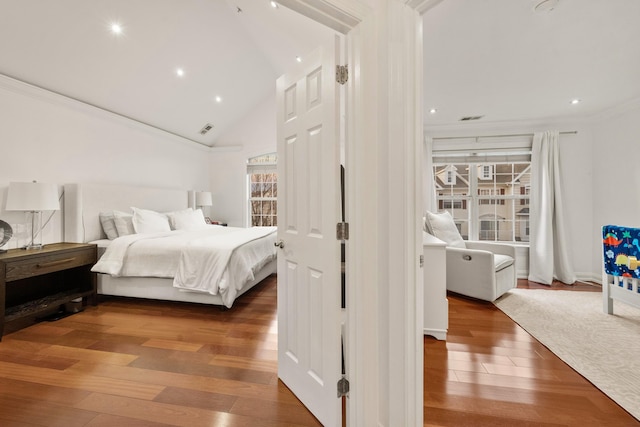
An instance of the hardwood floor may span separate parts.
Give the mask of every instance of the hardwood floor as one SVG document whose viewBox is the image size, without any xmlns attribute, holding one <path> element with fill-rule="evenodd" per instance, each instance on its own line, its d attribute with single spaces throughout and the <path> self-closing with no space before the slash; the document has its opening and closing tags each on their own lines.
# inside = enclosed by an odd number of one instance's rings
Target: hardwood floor
<svg viewBox="0 0 640 427">
<path fill-rule="evenodd" d="M 584 426 L 639 426 L 639 422 L 553 354 L 492 304 L 449 294 L 449 327 L 446 343 L 425 336 L 424 346 L 425 368 L 425 426 Z M 599 286 L 578 283 L 574 287 L 555 282 L 550 288 L 523 280 L 518 283 L 519 288 L 601 292 Z"/>
<path fill-rule="evenodd" d="M 226 426 L 320 426 L 318 422 L 277 378 L 276 278 L 272 276 L 238 301 L 232 310 L 224 311 L 209 306 L 112 298 L 105 299 L 96 307 L 55 322 L 44 322 L 6 336 L 0 343 L 0 426 Z M 638 426 L 638 422 L 547 350 L 491 304 L 449 295 L 450 323 L 447 343 L 425 336 L 425 426 Z M 597 287 L 577 284 L 572 290 L 599 291 Z M 521 282 L 519 287 L 538 287 L 533 283 Z M 564 289 L 566 285 L 554 284 L 553 289 Z"/>
<path fill-rule="evenodd" d="M 224 311 L 212 306 L 110 298 L 85 311 L 55 322 L 44 322 L 5 336 L 0 344 L 0 426 L 190 426 L 260 427 L 275 426 L 320 426 L 318 422 L 277 378 L 276 278 L 272 276 L 236 302 L 232 310 Z"/>
</svg>

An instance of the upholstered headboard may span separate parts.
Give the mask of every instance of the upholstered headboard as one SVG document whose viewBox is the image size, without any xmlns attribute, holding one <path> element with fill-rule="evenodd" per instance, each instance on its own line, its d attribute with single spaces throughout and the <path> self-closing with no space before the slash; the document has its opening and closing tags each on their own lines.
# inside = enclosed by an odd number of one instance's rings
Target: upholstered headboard
<svg viewBox="0 0 640 427">
<path fill-rule="evenodd" d="M 106 238 L 99 220 L 99 213 L 113 210 L 130 211 L 130 207 L 135 207 L 163 212 L 173 211 L 195 206 L 195 191 L 106 184 L 86 184 L 64 184 L 64 236 L 66 242 L 87 242 Z"/>
</svg>

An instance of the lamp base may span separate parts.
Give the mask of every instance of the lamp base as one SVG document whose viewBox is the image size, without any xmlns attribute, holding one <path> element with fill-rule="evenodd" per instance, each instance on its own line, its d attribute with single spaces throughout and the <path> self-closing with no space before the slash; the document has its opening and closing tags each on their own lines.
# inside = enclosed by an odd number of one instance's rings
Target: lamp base
<svg viewBox="0 0 640 427">
<path fill-rule="evenodd" d="M 28 250 L 40 250 L 44 248 L 44 245 L 42 244 L 32 244 L 25 246 L 21 249 Z"/>
<path fill-rule="evenodd" d="M 27 226 L 27 231 L 31 237 L 24 249 L 29 250 L 41 250 L 43 246 L 42 243 L 42 211 L 30 211 L 26 212 Z"/>
</svg>

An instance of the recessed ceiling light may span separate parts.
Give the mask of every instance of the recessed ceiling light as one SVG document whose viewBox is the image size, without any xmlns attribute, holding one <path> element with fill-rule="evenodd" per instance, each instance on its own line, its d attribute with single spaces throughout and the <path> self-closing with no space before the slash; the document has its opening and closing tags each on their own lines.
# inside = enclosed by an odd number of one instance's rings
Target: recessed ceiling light
<svg viewBox="0 0 640 427">
<path fill-rule="evenodd" d="M 215 100 L 217 103 L 221 103 L 222 101 L 222 97 L 218 96 L 217 97 L 216 95 Z"/>
<path fill-rule="evenodd" d="M 121 34 L 123 30 L 121 25 L 119 23 L 115 22 L 113 23 L 112 23 L 110 28 L 112 33 L 116 34 L 117 35 Z"/>
<path fill-rule="evenodd" d="M 296 61 L 300 63 L 301 61 L 302 63 L 302 58 L 300 56 L 296 56 Z"/>
<path fill-rule="evenodd" d="M 276 1 L 271 1 L 270 4 L 272 8 L 278 8 L 278 5 Z"/>
<path fill-rule="evenodd" d="M 176 71 L 176 75 L 179 77 L 183 77 L 185 73 L 183 69 L 181 68 L 177 68 Z"/>
<path fill-rule="evenodd" d="M 572 105 L 576 105 L 580 103 L 581 101 L 582 100 L 575 98 L 577 99 L 573 99 L 571 102 Z"/>
<path fill-rule="evenodd" d="M 430 114 L 434 114 L 437 113 L 438 110 L 435 108 L 431 108 L 429 111 Z"/>
</svg>

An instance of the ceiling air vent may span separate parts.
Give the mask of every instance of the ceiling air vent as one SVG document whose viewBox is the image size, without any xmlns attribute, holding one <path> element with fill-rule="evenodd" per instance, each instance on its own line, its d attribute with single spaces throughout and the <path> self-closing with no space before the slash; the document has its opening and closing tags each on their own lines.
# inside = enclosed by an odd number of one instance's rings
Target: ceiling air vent
<svg viewBox="0 0 640 427">
<path fill-rule="evenodd" d="M 467 121 L 478 120 L 485 116 L 482 115 L 480 116 L 466 116 L 461 118 L 460 121 Z"/>
<path fill-rule="evenodd" d="M 212 129 L 215 127 L 212 124 L 208 123 L 200 130 L 200 134 L 203 135 L 204 135 Z"/>
<path fill-rule="evenodd" d="M 554 10 L 554 9 L 557 5 L 559 0 L 544 0 L 537 2 L 537 3 L 534 7 L 534 11 L 539 13 L 544 12 L 550 12 Z"/>
</svg>

